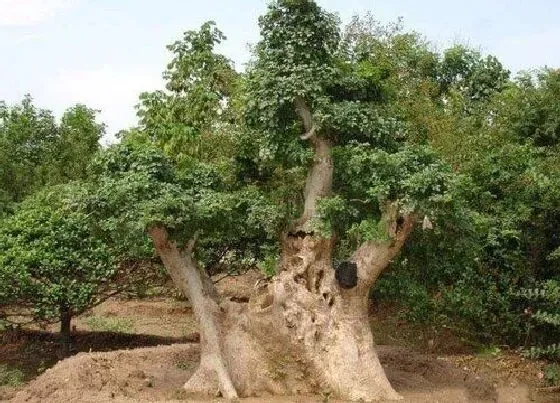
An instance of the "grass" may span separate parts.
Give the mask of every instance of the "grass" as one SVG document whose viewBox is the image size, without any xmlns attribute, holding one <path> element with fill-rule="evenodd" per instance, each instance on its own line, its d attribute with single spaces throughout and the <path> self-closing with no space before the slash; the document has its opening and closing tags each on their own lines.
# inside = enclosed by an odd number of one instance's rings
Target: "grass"
<svg viewBox="0 0 560 403">
<path fill-rule="evenodd" d="M 548 386 L 560 386 L 560 364 L 550 364 L 545 367 L 544 372 L 544 378 Z"/>
<path fill-rule="evenodd" d="M 476 354 L 479 358 L 484 359 L 491 359 L 499 357 L 502 352 L 501 349 L 495 346 L 487 346 L 483 348 Z"/>
<path fill-rule="evenodd" d="M 186 371 L 193 371 L 198 365 L 198 363 L 194 361 L 186 361 L 184 362 L 178 362 L 176 365 L 177 368 Z"/>
<path fill-rule="evenodd" d="M 5 386 L 16 387 L 22 385 L 24 382 L 24 375 L 22 371 L 18 369 L 10 369 L 6 364 L 0 364 L 0 386 Z"/>
<path fill-rule="evenodd" d="M 100 316 L 94 316 L 87 317 L 86 323 L 90 330 L 95 331 L 105 332 L 126 333 L 130 333 L 134 332 L 134 321 L 129 318 L 111 318 Z"/>
</svg>

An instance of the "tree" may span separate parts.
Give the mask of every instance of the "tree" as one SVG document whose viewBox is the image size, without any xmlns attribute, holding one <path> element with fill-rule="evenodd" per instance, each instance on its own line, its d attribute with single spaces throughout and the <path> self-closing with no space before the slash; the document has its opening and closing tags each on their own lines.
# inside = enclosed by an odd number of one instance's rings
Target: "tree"
<svg viewBox="0 0 560 403">
<path fill-rule="evenodd" d="M 52 185 L 85 178 L 86 167 L 100 147 L 99 141 L 104 133 L 104 125 L 96 122 L 97 111 L 79 104 L 65 111 L 60 123 L 56 122 L 52 112 L 34 107 L 31 96 L 27 95 L 19 105 L 9 106 L 0 101 L 0 214 L 8 209 L 11 204 L 19 202 L 25 197 L 47 184 Z"/>
<path fill-rule="evenodd" d="M 30 96 L 26 96 L 19 106 L 9 107 L 4 103 L 0 103 L 0 151 L 2 164 L 0 168 L 2 191 L 10 201 L 21 201 L 35 185 L 42 173 L 36 172 L 52 154 L 58 134 L 54 117 L 50 111 L 37 109 L 33 104 Z"/>
<path fill-rule="evenodd" d="M 222 126 L 228 122 L 228 101 L 234 91 L 238 76 L 233 67 L 232 62 L 222 55 L 213 52 L 213 47 L 227 38 L 212 22 L 207 22 L 197 31 L 186 31 L 182 40 L 166 47 L 174 56 L 163 75 L 166 82 L 166 91 L 145 92 L 140 95 L 140 104 L 138 108 L 138 114 L 143 132 L 150 140 L 166 151 L 166 153 L 183 162 L 193 157 L 203 160 L 205 154 L 215 152 L 216 140 L 216 122 L 220 121 Z M 206 139 L 214 131 L 212 144 L 209 148 Z"/>
<path fill-rule="evenodd" d="M 448 92 L 450 88 L 454 88 L 462 92 L 469 101 L 480 101 L 489 99 L 494 93 L 499 92 L 503 89 L 509 78 L 509 71 L 505 70 L 503 66 L 496 57 L 490 55 L 485 58 L 481 57 L 480 53 L 461 45 L 457 45 L 445 51 L 439 67 L 438 79 L 442 93 Z"/>
<path fill-rule="evenodd" d="M 212 50 L 222 37 L 205 24 L 199 34 L 190 33 L 172 48 L 181 63 L 173 62 L 167 75 L 169 94 L 160 94 L 155 102 L 145 95 L 141 111 L 143 127 L 124 136 L 124 143 L 105 152 L 98 170 L 97 191 L 89 204 L 94 219 L 116 237 L 123 237 L 122 244 L 132 243 L 145 229 L 175 284 L 189 297 L 201 331 L 201 364 L 184 387 L 191 392 L 214 393 L 218 388 L 225 398 L 266 393 L 294 393 L 326 388 L 341 398 L 369 400 L 399 398 L 388 382 L 374 349 L 367 317 L 368 290 L 403 247 L 418 222 L 430 228 L 439 210 L 449 202 L 452 173 L 425 144 L 410 143 L 412 126 L 395 115 L 389 103 L 395 91 L 395 76 L 383 70 L 372 55 L 358 50 L 358 42 L 343 41 L 337 18 L 321 9 L 315 2 L 304 0 L 276 0 L 259 21 L 262 37 L 248 72 L 223 103 L 231 114 L 210 112 L 210 123 L 190 118 L 207 115 L 205 111 L 181 109 L 185 114 L 174 118 L 175 106 L 196 96 L 215 100 L 215 89 L 197 77 L 210 73 L 208 60 L 222 60 Z M 258 233 L 262 239 L 275 239 L 280 251 L 274 276 L 245 303 L 221 300 L 204 268 L 206 249 Z M 189 144 L 176 153 L 164 146 L 170 160 L 157 153 L 160 138 L 171 142 L 177 129 L 195 128 L 186 134 L 195 140 L 204 135 L 208 145 L 220 140 L 220 129 L 227 122 L 233 130 L 227 138 L 234 149 L 234 158 L 218 158 L 194 152 Z M 332 259 L 344 261 L 335 266 Z"/>
<path fill-rule="evenodd" d="M 20 203 L 14 213 L 0 222 L 0 319 L 15 324 L 34 322 L 60 322 L 61 341 L 66 353 L 69 348 L 72 317 L 76 316 L 106 299 L 132 287 L 140 281 L 149 281 L 153 274 L 148 270 L 138 270 L 138 265 L 126 265 L 129 253 L 116 247 L 90 219 L 83 207 L 90 188 L 85 184 L 75 183 L 69 185 L 59 185 L 42 189 Z M 137 259 L 151 257 L 151 248 L 140 240 L 133 256 Z"/>
<path fill-rule="evenodd" d="M 59 134 L 55 147 L 56 153 L 53 157 L 53 166 L 51 169 L 51 178 L 48 183 L 64 183 L 74 180 L 83 180 L 87 178 L 87 169 L 89 164 L 100 148 L 100 141 L 105 132 L 105 124 L 96 122 L 98 111 L 90 108 L 82 104 L 78 104 L 64 111 L 59 126 Z"/>
<path fill-rule="evenodd" d="M 281 260 L 270 291 L 274 307 L 280 311 L 279 317 L 291 326 L 291 343 L 301 342 L 304 357 L 337 396 L 354 399 L 395 398 L 396 394 L 388 384 L 374 351 L 370 330 L 366 321 L 368 292 L 381 273 L 397 255 L 423 212 L 429 215 L 446 201 L 450 172 L 427 147 L 407 144 L 408 124 L 393 117 L 387 105 L 393 93 L 391 75 L 379 68 L 370 54 L 358 51 L 360 42 L 344 42 L 346 48 L 340 49 L 341 39 L 336 18 L 320 9 L 313 1 L 279 1 L 270 6 L 269 12 L 260 19 L 262 40 L 257 47 L 256 61 L 249 73 L 246 118 L 249 125 L 267 139 L 279 164 L 294 164 L 296 154 L 289 151 L 310 144 L 312 153 L 303 193 L 302 214 L 287 227 L 283 237 Z M 333 270 L 333 251 L 350 263 Z M 356 276 L 353 281 L 343 282 L 341 278 Z M 344 266 L 355 273 L 343 273 Z"/>
<path fill-rule="evenodd" d="M 515 345 L 531 342 L 550 342 L 542 328 L 534 331 L 524 311 L 527 307 L 517 296 L 522 288 L 540 288 L 539 282 L 557 277 L 558 261 L 549 257 L 558 245 L 558 161 L 554 135 L 557 104 L 554 97 L 555 70 L 543 70 L 537 75 L 524 74 L 512 81 L 494 80 L 490 87 L 487 80 L 469 80 L 466 87 L 460 78 L 441 95 L 445 103 L 418 102 L 418 96 L 413 96 L 413 105 L 406 104 L 404 109 L 420 128 L 425 129 L 426 138 L 463 178 L 454 198 L 460 208 L 439 222 L 444 224 L 422 240 L 415 236 L 403 259 L 396 262 L 390 276 L 383 278 L 375 296 L 395 297 L 410 310 L 409 318 L 421 321 L 432 320 L 478 342 Z M 471 53 L 462 48 L 459 53 L 455 48 L 443 54 L 442 63 L 449 64 L 449 55 Z M 472 93 L 483 93 L 487 96 L 473 98 Z M 500 71 L 491 69 L 490 76 Z"/>
<path fill-rule="evenodd" d="M 543 69 L 534 74 L 526 73 L 521 74 L 516 80 L 502 100 L 504 104 L 502 117 L 512 136 L 523 142 L 530 142 L 539 147 L 549 147 L 557 145 L 560 140 L 560 107 L 558 101 L 560 90 L 560 69 Z"/>
</svg>

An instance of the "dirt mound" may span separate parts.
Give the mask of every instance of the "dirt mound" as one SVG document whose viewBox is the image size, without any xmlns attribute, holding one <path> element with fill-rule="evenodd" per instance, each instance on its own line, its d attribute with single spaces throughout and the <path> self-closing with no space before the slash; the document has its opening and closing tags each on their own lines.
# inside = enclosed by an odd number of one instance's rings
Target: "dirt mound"
<svg viewBox="0 0 560 403">
<path fill-rule="evenodd" d="M 199 358 L 199 344 L 182 344 L 130 350 L 123 350 L 106 353 L 82 353 L 60 362 L 31 383 L 27 388 L 17 394 L 12 402 L 97 402 L 174 400 L 180 398 L 181 388 L 185 381 L 196 369 Z"/>
<path fill-rule="evenodd" d="M 475 375 L 464 372 L 443 361 L 439 360 L 435 357 L 413 353 L 406 349 L 389 346 L 379 346 L 377 350 L 380 360 L 393 387 L 401 394 L 410 398 L 420 398 L 426 394 L 444 392 L 454 391 L 453 395 L 462 398 L 454 401 L 495 401 L 498 395 L 496 389 L 492 383 Z"/>
<path fill-rule="evenodd" d="M 198 366 L 199 348 L 197 344 L 181 344 L 176 345 L 117 351 L 106 353 L 82 353 L 60 362 L 34 381 L 14 398 L 13 402 L 122 402 L 145 401 L 173 401 L 186 399 L 181 387 Z M 473 375 L 466 374 L 448 363 L 431 356 L 415 354 L 405 349 L 382 346 L 378 349 L 381 361 L 393 386 L 405 397 L 405 402 L 485 402 L 500 401 L 527 402 L 525 389 L 500 391 L 490 383 Z M 321 395 L 289 398 L 272 397 L 247 399 L 248 403 L 265 401 L 280 402 L 321 401 Z M 513 396 L 513 400 L 507 400 L 507 396 Z"/>
</svg>

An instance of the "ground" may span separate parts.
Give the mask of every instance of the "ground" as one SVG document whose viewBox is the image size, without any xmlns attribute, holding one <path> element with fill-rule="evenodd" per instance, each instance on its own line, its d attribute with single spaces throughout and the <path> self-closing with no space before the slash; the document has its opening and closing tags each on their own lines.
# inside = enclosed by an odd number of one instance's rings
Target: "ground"
<svg viewBox="0 0 560 403">
<path fill-rule="evenodd" d="M 139 300 L 117 299 L 108 301 L 74 321 L 73 357 L 59 361 L 61 358 L 52 327 L 43 331 L 28 330 L 14 336 L 6 337 L 0 347 L 0 369 L 16 371 L 23 376 L 8 386 L 0 386 L 0 400 L 39 402 L 79 401 L 83 402 L 204 401 L 191 396 L 185 396 L 182 385 L 197 366 L 199 353 L 197 328 L 187 301 L 180 301 L 170 298 L 151 298 Z M 525 360 L 515 353 L 496 349 L 478 353 L 444 330 L 422 329 L 397 320 L 392 316 L 373 313 L 371 320 L 377 342 L 380 359 L 391 383 L 407 402 L 560 402 L 560 395 L 542 390 L 542 363 Z M 328 397 L 328 391 L 317 391 L 317 395 L 286 398 L 274 397 L 243 399 L 249 402 L 289 402 L 336 401 Z M 249 283 L 253 284 L 258 278 L 249 276 L 249 281 L 226 279 L 221 285 L 222 290 L 235 298 L 242 297 L 242 288 Z M 388 308 L 384 307 L 378 312 L 386 312 Z"/>
</svg>

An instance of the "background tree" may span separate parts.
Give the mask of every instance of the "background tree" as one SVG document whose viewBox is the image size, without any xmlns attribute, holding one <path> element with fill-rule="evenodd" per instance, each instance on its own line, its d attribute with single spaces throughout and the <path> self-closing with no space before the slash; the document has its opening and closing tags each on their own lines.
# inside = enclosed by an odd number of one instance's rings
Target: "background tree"
<svg viewBox="0 0 560 403">
<path fill-rule="evenodd" d="M 535 281 L 557 278 L 557 261 L 548 258 L 558 245 L 556 208 L 558 201 L 557 162 L 555 141 L 544 143 L 537 133 L 553 133 L 556 102 L 552 97 L 554 80 L 546 77 L 555 73 L 545 70 L 538 74 L 525 74 L 496 88 L 483 98 L 474 99 L 456 85 L 441 94 L 446 103 L 433 102 L 427 97 L 413 97 L 414 107 L 403 108 L 428 140 L 463 179 L 454 197 L 460 208 L 453 211 L 434 232 L 411 243 L 403 259 L 395 263 L 393 271 L 379 283 L 375 296 L 403 302 L 408 319 L 443 324 L 474 342 L 516 345 L 529 343 L 532 338 L 541 339 L 544 333 L 526 331 L 534 328 L 527 321 L 529 315 L 523 313 L 528 304 L 517 296 L 524 287 L 536 288 Z M 553 332 L 547 343 L 557 340 L 558 334 Z M 546 106 L 539 102 L 547 98 Z"/>
<path fill-rule="evenodd" d="M 45 189 L 26 199 L 18 208 L 14 215 L 2 221 L 0 232 L 0 271 L 1 281 L 0 296 L 2 317 L 7 320 L 18 320 L 22 317 L 32 321 L 53 320 L 61 322 L 61 337 L 66 349 L 69 344 L 71 318 L 97 302 L 104 289 L 113 289 L 112 283 L 117 271 L 116 261 L 110 247 L 100 238 L 94 236 L 88 225 L 87 215 L 75 207 L 83 190 L 76 186 L 61 186 Z"/>
<path fill-rule="evenodd" d="M 97 111 L 90 109 L 83 105 L 78 105 L 67 110 L 64 114 L 60 123 L 56 122 L 52 113 L 47 110 L 39 109 L 33 105 L 31 98 L 28 94 L 20 104 L 10 107 L 1 101 L 0 105 L 0 212 L 5 211 L 11 203 L 21 201 L 26 196 L 48 184 L 58 184 L 85 177 L 86 167 L 100 147 L 99 141 L 104 133 L 104 125 L 96 122 Z"/>
<path fill-rule="evenodd" d="M 105 125 L 97 122 L 97 115 L 99 111 L 89 108 L 81 103 L 66 110 L 61 119 L 58 129 L 59 134 L 55 146 L 56 152 L 53 156 L 53 165 L 50 169 L 50 177 L 47 183 L 63 183 L 74 180 L 86 180 L 88 174 L 87 169 L 89 164 L 93 158 L 100 149 L 100 141 L 105 132 Z"/>
<path fill-rule="evenodd" d="M 232 118 L 228 112 L 230 100 L 235 90 L 238 77 L 231 61 L 222 55 L 213 52 L 214 46 L 221 43 L 226 38 L 213 22 L 207 22 L 197 31 L 187 31 L 181 40 L 167 46 L 173 57 L 162 76 L 166 81 L 166 91 L 145 92 L 140 95 L 140 103 L 138 107 L 138 115 L 140 119 L 140 128 L 147 137 L 179 162 L 186 163 L 191 158 L 206 160 L 213 154 L 221 155 L 216 150 L 218 133 L 224 129 Z M 207 141 L 208 136 L 212 136 L 211 141 Z M 223 146 L 219 151 L 225 151 Z"/>
<path fill-rule="evenodd" d="M 17 325 L 33 322 L 38 323 L 60 322 L 61 343 L 67 353 L 70 345 L 71 319 L 103 301 L 124 291 L 133 289 L 140 283 L 150 283 L 158 278 L 158 273 L 149 262 L 154 253 L 144 237 L 137 239 L 134 249 L 128 250 L 114 243 L 90 217 L 84 208 L 91 192 L 96 193 L 88 185 L 75 182 L 70 185 L 47 186 L 21 202 L 14 213 L 0 222 L 0 320 Z"/>
<path fill-rule="evenodd" d="M 528 304 L 518 298 L 522 287 L 539 287 L 533 282 L 556 277 L 557 261 L 548 257 L 557 245 L 557 170 L 555 142 L 537 143 L 532 140 L 537 133 L 553 132 L 557 101 L 554 97 L 554 69 L 522 75 L 513 80 L 495 57 L 486 56 L 463 46 L 457 46 L 438 54 L 417 34 L 404 31 L 399 24 L 381 25 L 369 16 L 355 18 L 346 29 L 347 41 L 359 43 L 363 53 L 376 54 L 376 60 L 384 61 L 385 73 L 392 85 L 388 102 L 393 114 L 406 122 L 415 142 L 428 141 L 461 177 L 453 192 L 453 207 L 439 217 L 437 226 L 428 234 L 415 233 L 405 252 L 390 266 L 389 273 L 376 284 L 374 297 L 389 302 L 408 319 L 450 329 L 472 342 L 517 345 L 539 339 L 553 344 L 558 338 L 557 332 L 543 332 L 526 321 L 530 315 L 523 313 Z"/>
<path fill-rule="evenodd" d="M 10 201 L 20 201 L 34 187 L 41 177 L 40 167 L 51 157 L 57 137 L 57 127 L 51 111 L 39 110 L 34 107 L 30 96 L 26 96 L 20 105 L 11 108 L 2 103 L 0 105 L 0 137 L 2 145 L 0 153 L 2 153 L 2 184 L 3 192 Z"/>
</svg>

